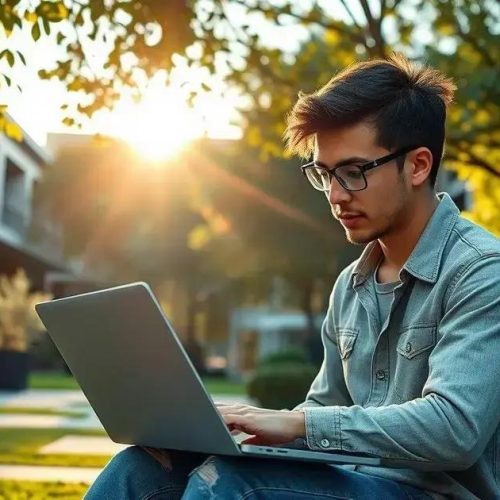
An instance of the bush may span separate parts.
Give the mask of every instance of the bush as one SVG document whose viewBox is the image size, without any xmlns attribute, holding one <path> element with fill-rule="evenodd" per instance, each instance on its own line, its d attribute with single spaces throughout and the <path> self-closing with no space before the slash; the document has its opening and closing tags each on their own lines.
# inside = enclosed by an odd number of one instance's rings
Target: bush
<svg viewBox="0 0 500 500">
<path fill-rule="evenodd" d="M 306 364 L 308 363 L 308 359 L 304 351 L 296 347 L 291 347 L 286 349 L 269 355 L 262 359 L 259 364 L 259 367 L 283 363 L 293 363 Z"/>
<path fill-rule="evenodd" d="M 313 365 L 303 362 L 287 362 L 283 361 L 272 363 L 266 361 L 259 367 L 249 381 L 247 387 L 247 394 L 251 397 L 257 400 L 262 407 L 272 409 L 291 409 L 300 403 L 303 402 L 312 382 L 317 374 L 317 368 Z"/>
</svg>

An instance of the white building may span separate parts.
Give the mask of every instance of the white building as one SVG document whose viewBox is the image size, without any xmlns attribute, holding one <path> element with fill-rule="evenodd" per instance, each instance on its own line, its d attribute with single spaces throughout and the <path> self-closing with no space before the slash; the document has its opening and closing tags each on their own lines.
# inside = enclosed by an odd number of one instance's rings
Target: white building
<svg viewBox="0 0 500 500">
<path fill-rule="evenodd" d="M 25 269 L 34 287 L 43 289 L 45 274 L 50 271 L 66 271 L 62 253 L 62 230 L 38 209 L 34 209 L 34 195 L 37 184 L 52 159 L 47 152 L 35 143 L 24 131 L 23 138 L 20 142 L 0 132 L 0 274 L 12 274 L 19 266 Z"/>
</svg>

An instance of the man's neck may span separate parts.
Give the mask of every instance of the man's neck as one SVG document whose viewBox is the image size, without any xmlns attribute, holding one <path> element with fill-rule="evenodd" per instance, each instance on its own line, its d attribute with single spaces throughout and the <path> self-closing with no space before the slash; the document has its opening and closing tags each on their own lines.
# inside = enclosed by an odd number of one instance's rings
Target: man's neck
<svg viewBox="0 0 500 500">
<path fill-rule="evenodd" d="M 423 199 L 415 204 L 411 211 L 411 217 L 400 225 L 397 230 L 390 234 L 384 236 L 378 240 L 384 256 L 384 258 L 379 269 L 379 280 L 383 281 L 396 281 L 392 278 L 398 277 L 400 271 L 415 247 L 418 241 L 439 202 L 434 193 L 429 203 L 429 198 Z"/>
</svg>

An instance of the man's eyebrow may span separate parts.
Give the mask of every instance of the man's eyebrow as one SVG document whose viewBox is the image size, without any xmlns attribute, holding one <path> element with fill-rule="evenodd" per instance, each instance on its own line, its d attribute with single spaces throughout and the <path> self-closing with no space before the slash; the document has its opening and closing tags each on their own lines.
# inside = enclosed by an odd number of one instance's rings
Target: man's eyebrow
<svg viewBox="0 0 500 500">
<path fill-rule="evenodd" d="M 346 165 L 359 164 L 369 163 L 371 160 L 365 158 L 359 157 L 351 157 L 342 160 L 338 162 L 332 167 L 320 161 L 314 160 L 314 163 L 319 166 L 325 168 L 329 170 Z"/>
</svg>

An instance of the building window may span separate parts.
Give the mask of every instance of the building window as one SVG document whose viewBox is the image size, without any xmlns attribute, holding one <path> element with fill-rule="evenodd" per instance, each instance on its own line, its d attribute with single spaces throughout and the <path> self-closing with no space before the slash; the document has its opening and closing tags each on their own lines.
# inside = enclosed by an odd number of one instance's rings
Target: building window
<svg viewBox="0 0 500 500">
<path fill-rule="evenodd" d="M 22 236 L 26 233 L 27 221 L 25 187 L 25 174 L 11 159 L 7 158 L 5 176 L 2 216 L 2 223 Z"/>
</svg>

